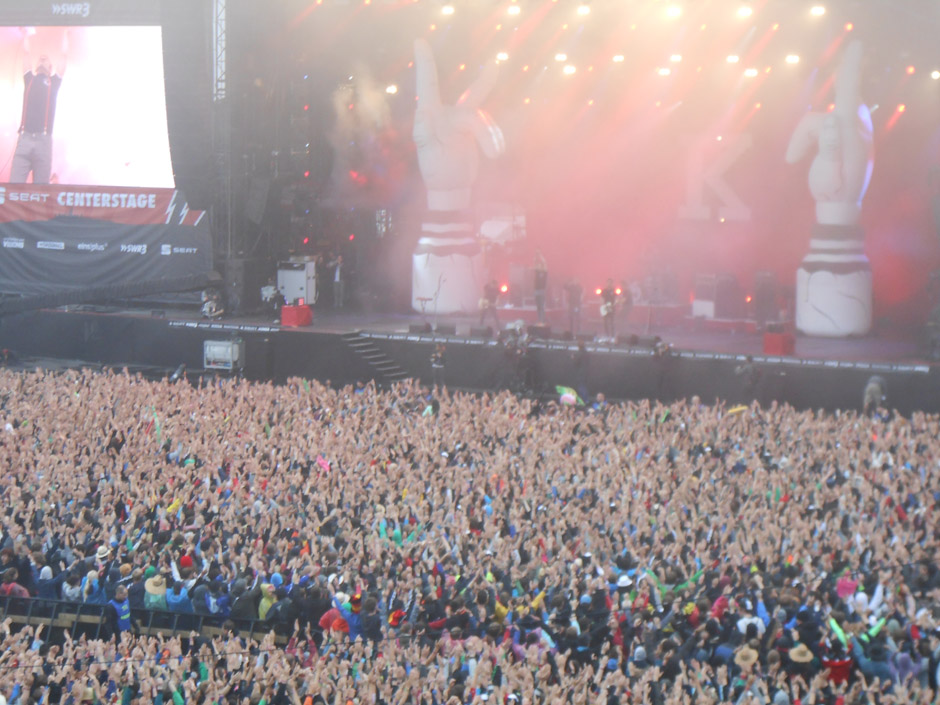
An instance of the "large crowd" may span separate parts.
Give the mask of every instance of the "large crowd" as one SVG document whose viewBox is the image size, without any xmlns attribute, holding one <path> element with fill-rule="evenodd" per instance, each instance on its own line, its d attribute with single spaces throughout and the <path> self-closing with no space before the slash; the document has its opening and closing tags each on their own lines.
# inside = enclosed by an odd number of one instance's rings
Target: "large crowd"
<svg viewBox="0 0 940 705">
<path fill-rule="evenodd" d="M 3 491 L 0 596 L 94 603 L 107 615 L 100 640 L 5 622 L 0 627 L 0 703 L 204 703 L 382 705 L 697 703 L 931 703 L 937 698 L 940 657 L 940 571 L 937 567 L 940 421 L 932 415 L 802 412 L 783 406 L 730 408 L 693 399 L 666 406 L 648 402 L 571 407 L 497 394 L 432 393 L 411 381 L 383 391 L 367 385 L 339 389 L 299 378 L 281 386 L 236 380 L 153 382 L 123 372 L 1 372 L 0 485 Z M 141 633 L 140 609 L 195 614 L 218 630 L 164 637 Z M 246 619 L 271 628 L 263 638 L 248 638 Z"/>
</svg>

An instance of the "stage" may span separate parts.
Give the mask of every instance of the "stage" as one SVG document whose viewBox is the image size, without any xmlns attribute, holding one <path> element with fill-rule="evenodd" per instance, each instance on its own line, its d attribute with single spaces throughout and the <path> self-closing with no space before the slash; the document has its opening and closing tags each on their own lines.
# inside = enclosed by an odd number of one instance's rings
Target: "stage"
<svg viewBox="0 0 940 705">
<path fill-rule="evenodd" d="M 339 385 L 374 379 L 383 384 L 410 377 L 431 382 L 430 356 L 436 342 L 446 343 L 445 383 L 454 389 L 485 390 L 508 388 L 530 394 L 550 394 L 555 385 L 571 386 L 592 398 L 600 392 L 613 399 L 673 399 L 697 395 L 705 401 L 783 401 L 800 408 L 859 408 L 867 378 L 877 374 L 886 380 L 890 402 L 904 414 L 915 410 L 940 411 L 937 389 L 938 367 L 925 360 L 915 340 L 887 336 L 858 339 L 797 338 L 793 355 L 764 355 L 762 333 L 708 327 L 707 322 L 688 320 L 669 326 L 625 324 L 616 341 L 589 338 L 600 321 L 583 320 L 584 334 L 575 340 L 530 337 L 523 351 L 494 337 L 481 337 L 478 317 L 440 316 L 436 322 L 416 315 L 345 313 L 316 309 L 310 326 L 286 327 L 270 313 L 208 321 L 192 310 L 137 310 L 84 306 L 74 310 L 56 309 L 5 317 L 0 325 L 0 345 L 29 367 L 33 358 L 48 358 L 135 369 L 161 376 L 185 363 L 189 375 L 203 371 L 203 342 L 241 340 L 245 354 L 242 374 L 249 379 L 283 381 L 292 376 L 315 378 Z M 504 308 L 498 312 L 503 329 L 526 320 L 533 312 Z M 658 355 L 652 344 L 657 337 L 671 347 Z M 740 369 L 753 356 L 753 375 Z M 565 312 L 556 310 L 548 318 L 554 323 Z"/>
</svg>

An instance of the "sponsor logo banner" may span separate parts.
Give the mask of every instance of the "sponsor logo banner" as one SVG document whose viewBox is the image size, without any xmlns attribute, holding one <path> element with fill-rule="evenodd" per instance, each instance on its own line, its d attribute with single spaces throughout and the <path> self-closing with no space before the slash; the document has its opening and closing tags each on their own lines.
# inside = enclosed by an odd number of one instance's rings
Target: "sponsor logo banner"
<svg viewBox="0 0 940 705">
<path fill-rule="evenodd" d="M 53 185 L 7 184 L 0 187 L 0 223 L 21 221 L 32 222 L 64 217 L 78 217 L 134 225 L 157 224 L 195 226 L 203 223 L 205 212 L 190 210 L 181 193 L 174 189 L 156 189 L 113 187 L 86 187 Z"/>
</svg>

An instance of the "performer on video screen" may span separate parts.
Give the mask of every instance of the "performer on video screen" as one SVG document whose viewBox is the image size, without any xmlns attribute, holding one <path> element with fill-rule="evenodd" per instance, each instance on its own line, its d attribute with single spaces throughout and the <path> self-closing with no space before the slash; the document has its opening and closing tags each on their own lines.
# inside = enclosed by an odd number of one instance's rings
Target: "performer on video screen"
<svg viewBox="0 0 940 705">
<path fill-rule="evenodd" d="M 24 94 L 19 135 L 12 162 L 10 181 L 14 183 L 25 183 L 31 172 L 33 184 L 49 184 L 51 175 L 53 146 L 52 133 L 57 98 L 65 68 L 68 45 L 68 34 L 63 32 L 61 61 L 53 70 L 52 59 L 46 54 L 40 55 L 36 61 L 34 72 L 30 50 L 30 40 L 36 31 L 30 27 L 26 32 L 23 43 L 24 55 Z"/>
</svg>

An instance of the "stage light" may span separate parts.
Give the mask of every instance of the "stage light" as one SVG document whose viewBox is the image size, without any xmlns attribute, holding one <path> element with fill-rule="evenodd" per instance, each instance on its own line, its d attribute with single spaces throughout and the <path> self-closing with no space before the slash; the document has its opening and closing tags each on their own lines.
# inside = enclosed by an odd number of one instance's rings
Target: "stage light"
<svg viewBox="0 0 940 705">
<path fill-rule="evenodd" d="M 754 107 L 759 110 L 762 106 L 762 104 L 761 102 L 757 102 Z"/>
<path fill-rule="evenodd" d="M 306 178 L 309 178 L 310 174 L 310 173 L 309 169 L 308 171 L 305 171 L 303 175 L 305 179 Z"/>
<path fill-rule="evenodd" d="M 508 14 L 513 15 L 518 15 L 521 13 L 521 9 L 519 5 L 512 4 L 508 9 Z"/>
<path fill-rule="evenodd" d="M 720 141 L 719 142 L 723 140 L 723 137 L 720 135 L 719 134 L 716 138 L 716 141 Z"/>
<path fill-rule="evenodd" d="M 304 112 L 305 111 L 309 111 L 309 104 L 305 104 L 303 107 Z"/>
<path fill-rule="evenodd" d="M 739 56 L 735 55 L 729 55 L 726 59 L 727 63 L 734 64 L 738 63 L 740 60 Z"/>
<path fill-rule="evenodd" d="M 305 237 L 302 242 L 306 245 L 309 244 L 309 237 Z"/>
<path fill-rule="evenodd" d="M 458 70 L 460 71 L 464 71 L 466 68 L 466 64 L 463 64 L 463 63 L 459 65 Z"/>
<path fill-rule="evenodd" d="M 800 63 L 800 57 L 794 53 L 787 55 L 785 60 L 787 64 L 794 65 Z"/>
<path fill-rule="evenodd" d="M 576 71 L 576 67 L 573 65 L 568 64 L 564 66 L 563 71 L 564 75 L 573 75 Z"/>
<path fill-rule="evenodd" d="M 588 102 L 588 106 L 593 106 L 594 104 L 594 99 L 590 99 Z"/>
<path fill-rule="evenodd" d="M 849 32 L 853 30 L 855 25 L 851 22 L 847 22 L 844 27 L 845 31 Z"/>
<path fill-rule="evenodd" d="M 525 72 L 529 71 L 529 65 L 525 65 L 522 67 L 522 71 Z"/>
<path fill-rule="evenodd" d="M 826 11 L 825 7 L 820 5 L 812 7 L 810 11 L 811 15 L 818 17 L 824 15 Z"/>
<path fill-rule="evenodd" d="M 749 68 L 744 71 L 744 75 L 747 77 L 756 77 L 758 74 L 758 70 L 755 68 Z"/>
<path fill-rule="evenodd" d="M 349 241 L 354 241 L 356 236 L 354 235 L 356 234 L 351 233 L 348 237 Z"/>
<path fill-rule="evenodd" d="M 504 51 L 498 53 L 496 59 L 501 62 L 502 61 L 507 61 L 509 57 L 508 53 Z"/>
<path fill-rule="evenodd" d="M 682 55 L 678 54 L 674 54 L 670 56 L 670 61 L 674 63 L 678 63 L 682 61 Z"/>
<path fill-rule="evenodd" d="M 827 107 L 827 112 L 833 112 L 835 108 L 835 104 L 834 103 L 830 103 Z"/>
<path fill-rule="evenodd" d="M 622 293 L 622 289 L 619 287 L 618 286 L 615 290 L 615 294 L 619 297 Z"/>
<path fill-rule="evenodd" d="M 437 28 L 436 24 L 431 24 L 430 27 L 430 31 L 435 31 Z"/>
<path fill-rule="evenodd" d="M 523 102 L 527 105 L 530 104 L 531 100 L 529 97 L 526 97 Z"/>
<path fill-rule="evenodd" d="M 667 16 L 671 18 L 675 18 L 679 17 L 682 13 L 682 8 L 676 5 L 668 7 L 666 12 Z"/>
<path fill-rule="evenodd" d="M 398 89 L 397 85 L 393 84 L 386 86 L 386 93 L 392 95 L 397 94 L 398 90 Z"/>
<path fill-rule="evenodd" d="M 746 18 L 750 17 L 753 13 L 753 9 L 748 6 L 742 6 L 737 10 L 737 15 L 742 18 Z"/>
<path fill-rule="evenodd" d="M 595 294 L 600 297 L 602 290 L 601 288 L 597 288 L 595 291 Z"/>
<path fill-rule="evenodd" d="M 441 7 L 441 14 L 449 16 L 455 14 L 455 9 L 453 5 L 448 4 Z"/>
<path fill-rule="evenodd" d="M 751 300 L 753 300 L 751 295 L 747 295 L 745 298 L 745 302 L 749 304 L 753 301 Z"/>
<path fill-rule="evenodd" d="M 623 54 L 618 54 L 613 56 L 613 61 L 616 63 L 620 63 L 624 62 L 625 58 Z"/>
<path fill-rule="evenodd" d="M 774 32 L 778 31 L 780 24 L 778 23 L 774 23 L 771 28 Z"/>
<path fill-rule="evenodd" d="M 591 10 L 589 5 L 582 4 L 577 7 L 577 14 L 581 16 L 585 16 L 589 14 Z"/>
<path fill-rule="evenodd" d="M 940 70 L 933 70 L 931 74 L 931 78 L 934 80 L 940 80 Z"/>
<path fill-rule="evenodd" d="M 907 67 L 906 71 L 907 75 L 912 75 L 916 72 L 915 66 L 911 65 Z"/>
<path fill-rule="evenodd" d="M 504 284 L 500 286 L 500 292 L 504 294 L 508 293 L 509 288 L 507 284 Z"/>
<path fill-rule="evenodd" d="M 662 67 L 664 68 L 659 68 L 657 72 L 659 76 L 668 76 L 671 74 L 671 70 L 667 67 Z"/>
<path fill-rule="evenodd" d="M 567 60 L 567 54 L 563 53 L 556 53 L 555 58 L 554 56 L 555 61 L 559 62 L 563 62 Z"/>
<path fill-rule="evenodd" d="M 897 113 L 902 113 L 906 111 L 906 105 L 904 104 L 899 104 L 897 108 Z"/>
</svg>

